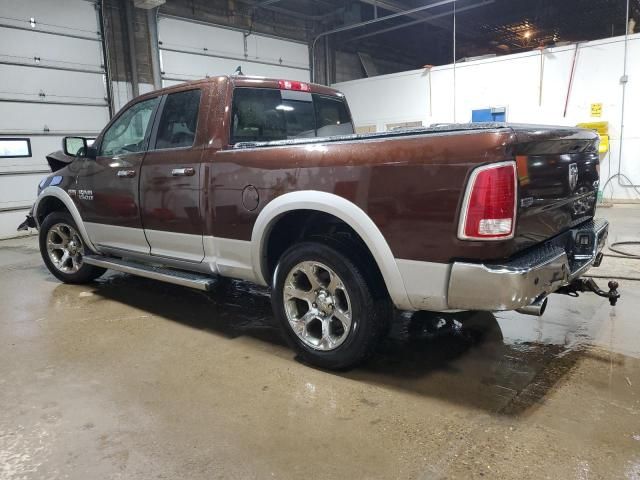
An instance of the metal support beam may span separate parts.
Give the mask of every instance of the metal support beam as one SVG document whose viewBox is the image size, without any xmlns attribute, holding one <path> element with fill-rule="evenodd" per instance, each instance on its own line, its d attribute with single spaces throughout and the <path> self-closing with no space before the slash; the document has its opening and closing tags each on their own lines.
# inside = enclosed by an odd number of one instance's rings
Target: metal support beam
<svg viewBox="0 0 640 480">
<path fill-rule="evenodd" d="M 375 3 L 381 8 L 394 12 L 400 12 L 408 8 L 396 0 L 360 0 L 361 2 L 372 5 Z M 449 26 L 440 20 L 425 16 L 420 13 L 408 15 L 416 20 L 420 19 L 424 19 L 426 23 L 441 28 L 448 28 Z M 475 39 L 474 32 L 460 31 L 458 33 L 459 38 L 465 37 L 463 38 Z"/>
<path fill-rule="evenodd" d="M 162 87 L 162 82 L 160 64 L 158 30 L 158 20 L 157 18 L 159 10 L 159 6 L 154 9 L 147 11 L 147 22 L 150 36 L 151 62 L 154 86 L 157 90 Z"/>
<path fill-rule="evenodd" d="M 281 0 L 264 0 L 260 2 L 253 7 L 254 10 L 257 9 L 265 7 L 279 2 Z"/>
<path fill-rule="evenodd" d="M 285 8 L 273 5 L 281 0 L 266 0 L 254 5 L 251 9 L 252 14 L 259 9 L 264 9 L 303 20 L 314 22 L 315 21 L 322 21 L 335 15 L 344 10 L 344 6 L 328 13 L 315 15 L 311 15 L 295 11 Z"/>
<path fill-rule="evenodd" d="M 449 12 L 445 12 L 416 20 L 399 25 L 397 25 L 365 34 L 350 38 L 345 41 L 344 43 L 374 36 L 418 24 L 423 23 L 429 23 L 430 21 L 452 15 L 453 11 Z M 485 0 L 485 1 L 457 9 L 458 14 L 466 11 L 488 5 L 494 3 L 496 0 Z"/>
<path fill-rule="evenodd" d="M 362 27 L 374 24 L 380 22 L 426 10 L 456 2 L 458 0 L 440 0 L 430 4 L 389 15 L 383 17 L 379 17 L 374 19 L 340 27 L 320 33 L 313 39 L 311 48 L 312 56 L 312 81 L 315 81 L 315 48 L 318 40 L 323 37 L 329 35 Z"/>
<path fill-rule="evenodd" d="M 108 39 L 106 33 L 106 24 L 104 14 L 104 0 L 102 0 L 95 4 L 98 24 L 100 29 L 101 43 L 101 49 L 103 61 L 104 75 L 104 82 L 106 90 L 106 100 L 108 104 L 109 114 L 110 119 L 114 113 L 113 102 L 113 95 L 111 77 L 111 71 L 109 57 L 109 50 Z"/>
<path fill-rule="evenodd" d="M 137 69 L 135 39 L 134 18 L 134 14 L 132 4 L 132 0 L 123 0 L 125 5 L 125 10 L 126 28 L 129 48 L 128 52 L 131 74 L 132 93 L 134 98 L 139 95 L 139 86 Z"/>
</svg>

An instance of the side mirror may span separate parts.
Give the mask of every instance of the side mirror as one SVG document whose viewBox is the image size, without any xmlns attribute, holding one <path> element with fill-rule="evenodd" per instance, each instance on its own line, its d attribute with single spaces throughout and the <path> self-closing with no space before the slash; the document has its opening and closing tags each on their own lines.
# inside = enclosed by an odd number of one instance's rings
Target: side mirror
<svg viewBox="0 0 640 480">
<path fill-rule="evenodd" d="M 63 138 L 63 150 L 66 155 L 71 156 L 79 156 L 94 159 L 96 158 L 97 152 L 95 148 L 91 146 L 93 144 L 93 140 L 89 140 L 83 137 L 78 137 L 68 136 Z"/>
<path fill-rule="evenodd" d="M 63 150 L 66 155 L 71 156 L 78 156 L 86 150 L 87 146 L 87 142 L 85 138 L 81 137 L 74 137 L 68 136 L 63 138 Z"/>
</svg>

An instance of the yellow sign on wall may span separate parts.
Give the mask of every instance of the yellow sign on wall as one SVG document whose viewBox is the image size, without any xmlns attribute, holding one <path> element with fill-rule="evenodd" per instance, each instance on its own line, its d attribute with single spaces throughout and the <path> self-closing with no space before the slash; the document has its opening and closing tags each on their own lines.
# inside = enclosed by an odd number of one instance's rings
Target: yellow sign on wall
<svg viewBox="0 0 640 480">
<path fill-rule="evenodd" d="M 591 117 L 601 117 L 602 115 L 602 103 L 592 103 L 591 106 Z"/>
<path fill-rule="evenodd" d="M 577 124 L 578 127 L 590 129 L 596 131 L 599 135 L 600 139 L 599 148 L 599 153 L 603 154 L 609 151 L 609 138 L 608 122 L 604 121 L 595 122 L 581 123 Z"/>
</svg>

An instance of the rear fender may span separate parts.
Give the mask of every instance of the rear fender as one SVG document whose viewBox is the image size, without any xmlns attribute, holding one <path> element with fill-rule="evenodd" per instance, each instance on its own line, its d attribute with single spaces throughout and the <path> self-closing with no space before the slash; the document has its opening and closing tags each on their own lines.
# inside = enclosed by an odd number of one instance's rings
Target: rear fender
<svg viewBox="0 0 640 480">
<path fill-rule="evenodd" d="M 367 214 L 359 207 L 345 198 L 330 193 L 317 191 L 297 191 L 282 195 L 268 203 L 260 213 L 253 228 L 251 241 L 253 269 L 256 275 L 256 280 L 263 285 L 268 285 L 269 281 L 265 278 L 266 266 L 266 241 L 273 227 L 281 216 L 288 212 L 298 210 L 313 210 L 330 214 L 342 220 L 354 230 L 364 242 L 374 258 L 381 273 L 392 301 L 399 309 L 410 310 L 414 309 L 409 300 L 401 274 L 391 249 L 379 229 Z"/>
</svg>

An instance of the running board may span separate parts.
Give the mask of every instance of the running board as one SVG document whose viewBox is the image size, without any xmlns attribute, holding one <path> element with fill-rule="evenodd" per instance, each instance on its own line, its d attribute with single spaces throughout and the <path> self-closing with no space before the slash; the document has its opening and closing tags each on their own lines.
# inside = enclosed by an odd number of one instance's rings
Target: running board
<svg viewBox="0 0 640 480">
<path fill-rule="evenodd" d="M 83 262 L 87 264 L 143 277 L 192 288 L 205 291 L 211 290 L 216 283 L 216 279 L 209 276 L 195 273 L 148 265 L 137 262 L 114 258 L 91 255 L 84 255 Z"/>
</svg>

